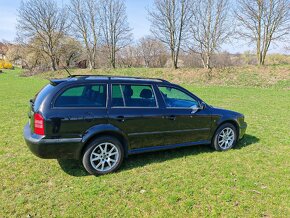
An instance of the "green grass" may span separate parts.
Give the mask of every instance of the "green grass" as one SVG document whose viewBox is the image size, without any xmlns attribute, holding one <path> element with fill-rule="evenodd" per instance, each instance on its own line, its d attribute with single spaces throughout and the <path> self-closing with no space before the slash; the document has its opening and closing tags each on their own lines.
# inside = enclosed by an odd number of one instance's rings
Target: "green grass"
<svg viewBox="0 0 290 218">
<path fill-rule="evenodd" d="M 236 149 L 225 152 L 215 152 L 206 146 L 191 147 L 147 154 L 138 155 L 129 157 L 118 172 L 113 174 L 97 177 L 87 175 L 77 162 L 73 161 L 42 160 L 34 156 L 28 149 L 22 137 L 22 129 L 27 120 L 28 101 L 47 81 L 39 77 L 19 77 L 20 70 L 6 71 L 0 75 L 0 167 L 1 171 L 0 217 L 24 217 L 30 215 L 34 217 L 63 216 L 75 217 L 82 216 L 87 217 L 132 216 L 147 217 L 151 216 L 162 217 L 168 216 L 189 217 L 221 216 L 226 217 L 290 217 L 290 138 L 289 134 L 290 126 L 290 91 L 279 86 L 275 88 L 227 87 L 210 86 L 200 87 L 183 82 L 186 87 L 210 104 L 235 110 L 244 113 L 248 124 L 247 135 L 238 145 Z"/>
</svg>

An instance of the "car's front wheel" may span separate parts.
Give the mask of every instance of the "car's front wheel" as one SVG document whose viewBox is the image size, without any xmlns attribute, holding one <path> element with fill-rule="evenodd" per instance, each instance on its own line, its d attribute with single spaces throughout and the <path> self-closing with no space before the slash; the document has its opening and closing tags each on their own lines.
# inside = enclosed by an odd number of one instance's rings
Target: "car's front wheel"
<svg viewBox="0 0 290 218">
<path fill-rule="evenodd" d="M 97 175 L 101 175 L 113 172 L 119 168 L 122 163 L 124 155 L 124 150 L 122 144 L 116 138 L 107 136 L 97 138 L 90 143 L 88 145 L 84 153 L 82 160 L 84 167 L 90 174 Z"/>
<path fill-rule="evenodd" d="M 228 150 L 232 148 L 236 145 L 237 141 L 237 131 L 235 127 L 235 126 L 230 123 L 225 123 L 218 128 L 213 138 L 212 145 L 217 151 L 224 151 Z"/>
</svg>

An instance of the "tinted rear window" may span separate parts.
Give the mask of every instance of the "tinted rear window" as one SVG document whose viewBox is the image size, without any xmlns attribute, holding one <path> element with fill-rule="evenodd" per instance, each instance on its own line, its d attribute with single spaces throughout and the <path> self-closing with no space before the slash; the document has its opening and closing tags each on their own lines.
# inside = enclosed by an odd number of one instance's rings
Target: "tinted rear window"
<svg viewBox="0 0 290 218">
<path fill-rule="evenodd" d="M 54 104 L 55 107 L 106 107 L 106 85 L 102 84 L 96 84 L 92 85 L 84 85 L 71 87 L 63 91 L 57 98 Z"/>
<path fill-rule="evenodd" d="M 50 84 L 46 85 L 35 97 L 34 102 L 34 111 L 38 111 L 40 107 L 40 106 L 44 99 L 54 88 L 54 86 Z"/>
</svg>

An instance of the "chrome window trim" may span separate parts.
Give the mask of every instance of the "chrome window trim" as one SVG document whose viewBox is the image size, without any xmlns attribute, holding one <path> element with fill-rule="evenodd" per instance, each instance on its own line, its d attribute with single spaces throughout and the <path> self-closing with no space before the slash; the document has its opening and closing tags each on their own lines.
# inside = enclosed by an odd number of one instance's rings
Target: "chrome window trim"
<svg viewBox="0 0 290 218">
<path fill-rule="evenodd" d="M 111 83 L 111 102 L 112 104 L 112 99 L 113 89 L 112 91 L 113 85 L 119 85 L 122 95 L 124 106 L 111 106 L 111 108 L 122 109 L 122 108 L 131 109 L 159 109 L 159 105 L 158 103 L 156 94 L 154 88 L 152 84 L 146 84 L 148 83 L 143 84 L 129 83 L 119 83 L 115 82 L 117 83 Z M 124 95 L 123 92 L 121 85 L 125 85 L 142 86 L 150 86 L 153 92 L 156 105 L 155 107 L 134 107 L 126 106 L 125 101 Z"/>
</svg>

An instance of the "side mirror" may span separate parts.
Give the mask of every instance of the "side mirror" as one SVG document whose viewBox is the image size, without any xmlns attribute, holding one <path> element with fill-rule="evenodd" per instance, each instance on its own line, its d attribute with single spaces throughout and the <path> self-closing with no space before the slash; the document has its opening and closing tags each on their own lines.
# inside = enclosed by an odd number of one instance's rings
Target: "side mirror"
<svg viewBox="0 0 290 218">
<path fill-rule="evenodd" d="M 206 108 L 206 106 L 205 102 L 201 102 L 200 105 L 200 110 L 202 110 Z"/>
<path fill-rule="evenodd" d="M 206 106 L 207 105 L 203 102 L 202 102 L 198 105 L 194 105 L 191 107 L 192 111 L 191 114 L 193 114 L 197 112 L 199 110 L 203 110 Z"/>
</svg>

